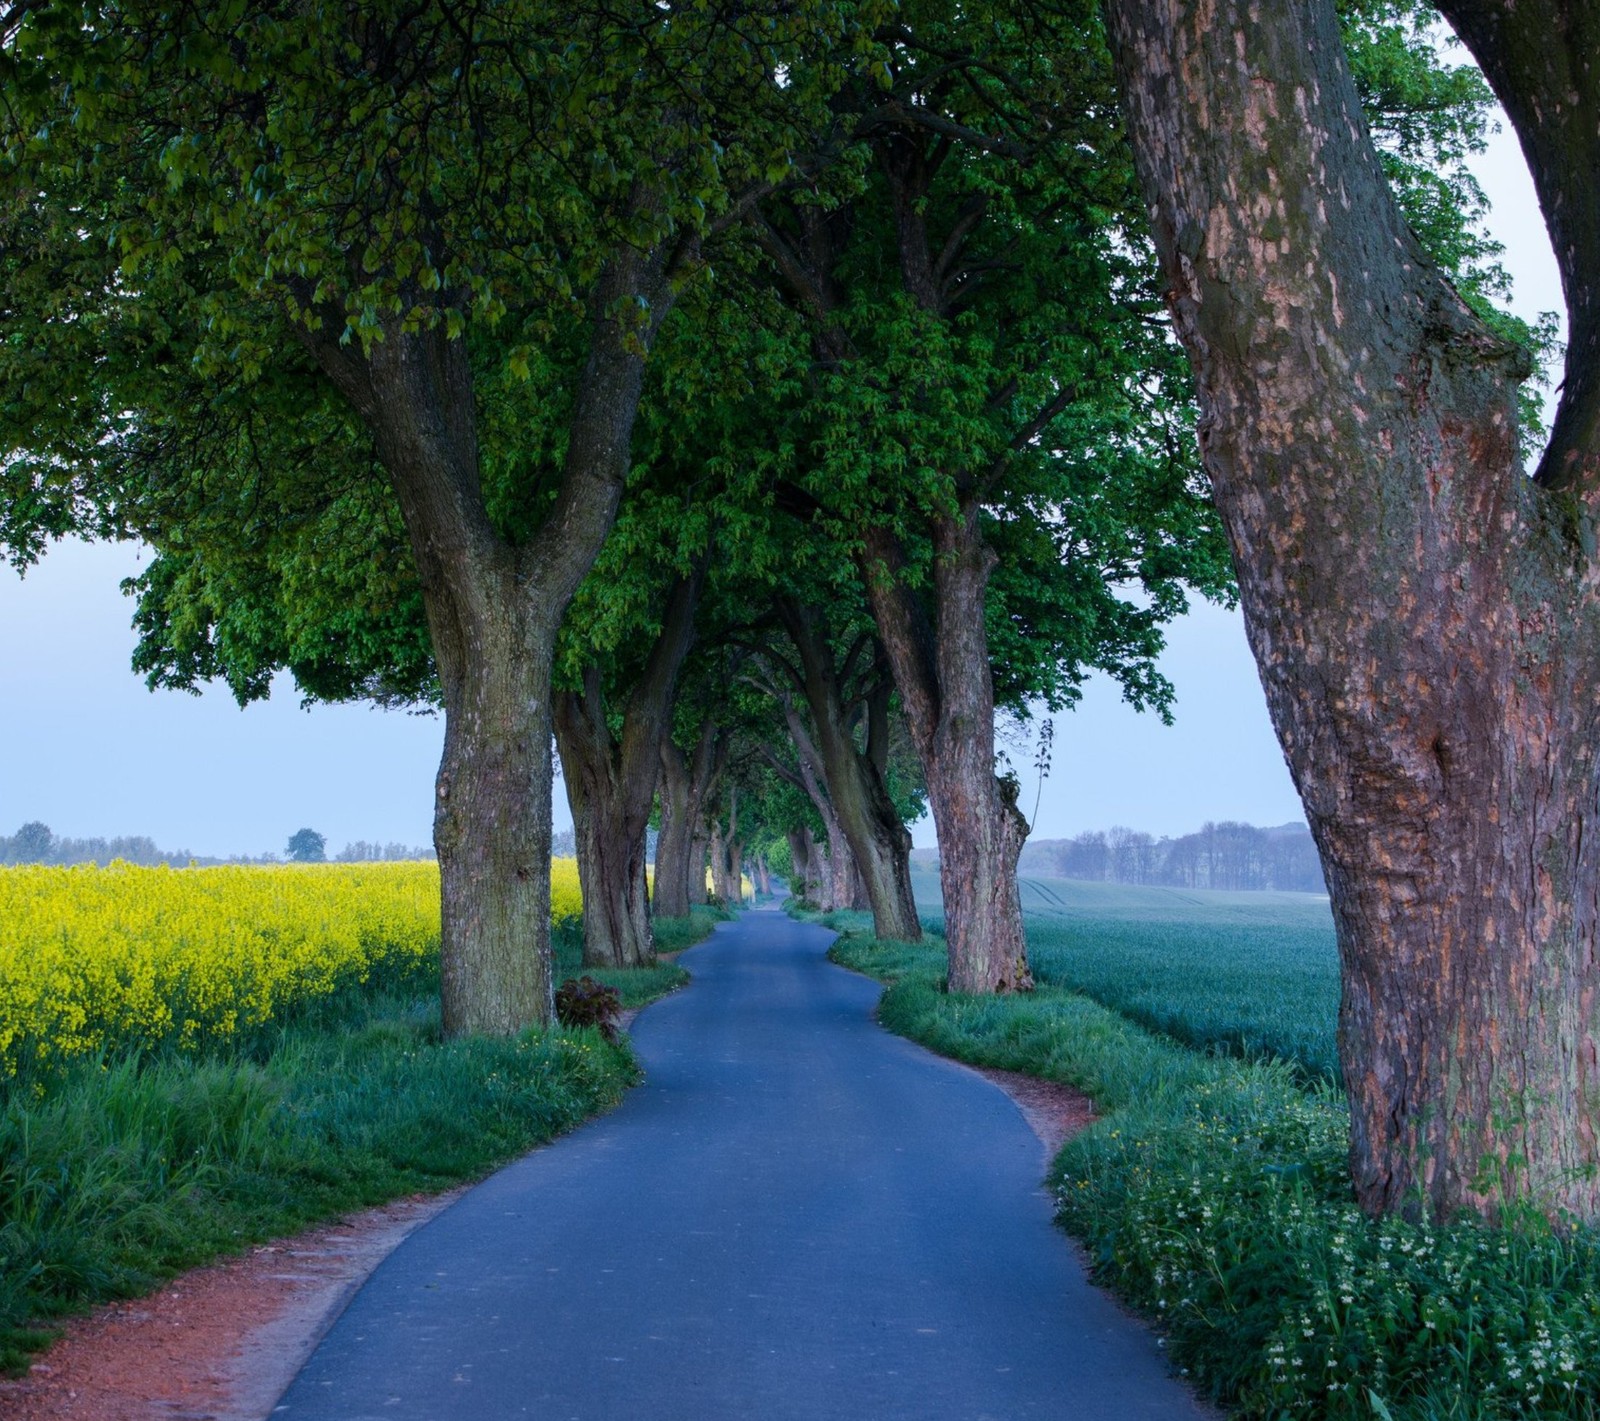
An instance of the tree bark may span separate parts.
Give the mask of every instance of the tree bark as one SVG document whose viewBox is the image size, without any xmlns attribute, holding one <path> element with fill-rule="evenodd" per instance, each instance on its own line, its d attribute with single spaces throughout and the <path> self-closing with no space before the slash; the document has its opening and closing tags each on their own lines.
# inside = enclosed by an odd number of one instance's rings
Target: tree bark
<svg viewBox="0 0 1600 1421">
<path fill-rule="evenodd" d="M 1322 857 L 1337 928 L 1343 980 L 1339 1049 L 1352 1112 L 1351 1165 L 1357 1196 L 1367 1211 L 1495 1212 L 1513 1203 L 1592 1220 L 1599 1214 L 1600 834 L 1595 833 L 1597 716 L 1594 504 L 1597 484 L 1595 344 L 1579 317 L 1600 263 L 1600 220 L 1592 185 L 1600 141 L 1595 24 L 1541 1 L 1450 4 L 1518 128 L 1552 227 L 1575 320 L 1557 436 L 1534 480 L 1519 467 L 1515 395 L 1527 361 L 1481 325 L 1421 252 L 1394 206 L 1364 128 L 1330 3 L 1265 8 L 1234 0 L 1200 8 L 1175 0 L 1110 0 L 1113 47 L 1176 324 L 1198 377 L 1202 451 L 1233 547 L 1246 623 L 1273 719 Z"/>
<path fill-rule="evenodd" d="M 809 900 L 809 843 L 807 834 L 800 830 L 787 830 L 786 836 L 790 851 L 791 868 L 790 875 L 790 894 L 797 899 Z"/>
<path fill-rule="evenodd" d="M 668 593 L 660 629 L 626 703 L 620 740 L 611 735 L 600 668 L 586 667 L 582 692 L 558 691 L 555 696 L 555 728 L 573 817 L 584 906 L 584 966 L 637 966 L 654 961 L 646 872 L 647 832 L 680 668 L 692 642 L 694 617 L 704 579 L 704 568 L 676 581 Z"/>
<path fill-rule="evenodd" d="M 685 917 L 693 904 L 705 902 L 705 842 L 701 829 L 704 803 L 725 768 L 729 740 L 709 717 L 702 720 L 692 760 L 666 735 L 661 742 L 662 777 L 661 784 L 662 821 L 657 850 L 655 908 L 656 916 Z"/>
<path fill-rule="evenodd" d="M 484 504 L 479 475 L 474 385 L 465 340 L 449 340 L 441 326 L 412 332 L 393 321 L 369 348 L 338 343 L 342 313 L 315 330 L 298 326 L 311 353 L 367 424 L 396 494 L 415 557 L 443 697 L 446 741 L 436 783 L 435 842 L 441 873 L 441 1000 L 445 1033 L 509 1033 L 554 1019 L 550 940 L 551 673 L 556 635 L 567 605 L 609 531 L 620 497 L 643 379 L 644 350 L 672 301 L 661 254 L 625 249 L 606 265 L 593 295 L 590 349 L 578 386 L 562 477 L 552 513 L 530 541 L 515 548 L 494 531 Z M 648 303 L 652 318 L 643 332 L 624 328 L 612 313 L 628 300 Z"/>
<path fill-rule="evenodd" d="M 1033 986 L 1021 916 L 1016 866 L 1029 828 L 1017 805 L 1017 783 L 995 776 L 994 703 L 984 611 L 985 590 L 996 556 L 983 542 L 975 504 L 959 514 L 933 518 L 934 567 L 931 589 L 937 632 L 901 575 L 903 560 L 894 537 L 882 528 L 868 531 L 863 573 L 878 630 L 900 692 L 910 734 L 922 764 L 938 838 L 951 992 L 979 994 L 1029 991 Z"/>
<path fill-rule="evenodd" d="M 808 828 L 804 831 L 807 845 L 808 883 L 807 899 L 822 911 L 831 913 L 838 905 L 833 898 L 833 877 L 827 847 L 818 843 L 813 832 Z"/>
<path fill-rule="evenodd" d="M 871 907 L 875 937 L 916 943 L 922 936 L 910 878 L 911 837 L 889 795 L 886 779 L 890 683 L 884 680 L 865 695 L 866 744 L 858 746 L 844 698 L 830 638 L 820 610 L 783 597 L 776 604 L 782 622 L 799 655 L 802 688 L 816 733 L 815 749 L 833 813 L 860 883 L 851 883 L 849 901 Z"/>
<path fill-rule="evenodd" d="M 652 908 L 656 917 L 684 918 L 690 911 L 690 863 L 694 840 L 690 807 L 690 776 L 688 758 L 669 736 L 663 737 L 660 749 L 660 777 L 658 786 L 660 825 L 657 841 Z"/>
<path fill-rule="evenodd" d="M 726 879 L 726 867 L 727 857 L 720 820 L 720 816 L 713 815 L 710 822 L 708 845 L 710 892 L 727 906 Z"/>
<path fill-rule="evenodd" d="M 599 695 L 597 667 L 587 669 L 585 694 L 556 691 L 554 723 L 573 824 L 583 908 L 583 966 L 588 967 L 634 967 L 650 964 L 655 958 L 646 891 L 647 881 L 643 833 L 633 834 L 624 808 L 627 791 L 612 778 L 615 767 L 609 735 L 595 734 L 594 721 L 604 730 L 604 707 Z"/>
<path fill-rule="evenodd" d="M 756 891 L 763 897 L 771 897 L 772 893 L 769 869 L 765 855 L 761 854 L 757 856 L 753 866 L 754 870 Z"/>
<path fill-rule="evenodd" d="M 701 820 L 692 838 L 690 862 L 689 895 L 691 905 L 705 906 L 710 902 L 708 881 L 711 840 L 706 824 Z"/>
</svg>

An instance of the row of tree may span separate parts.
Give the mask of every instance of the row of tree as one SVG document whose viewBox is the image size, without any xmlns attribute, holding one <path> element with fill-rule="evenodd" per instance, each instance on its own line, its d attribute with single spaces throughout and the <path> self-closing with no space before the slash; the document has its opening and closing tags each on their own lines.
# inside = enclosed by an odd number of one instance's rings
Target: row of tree
<svg viewBox="0 0 1600 1421">
<path fill-rule="evenodd" d="M 115 860 L 146 866 L 168 865 L 175 867 L 185 867 L 193 857 L 186 851 L 166 852 L 147 836 L 90 837 L 86 838 L 59 837 L 42 821 L 28 821 L 9 837 L 0 835 L 0 864 L 43 864 L 66 865 L 94 863 L 107 864 Z"/>
<path fill-rule="evenodd" d="M 181 867 L 227 863 L 267 863 L 280 861 L 277 855 L 269 853 L 259 857 L 233 856 L 225 859 L 196 856 L 185 850 L 163 851 L 149 836 L 78 837 L 58 836 L 42 821 L 29 821 L 10 837 L 0 835 L 0 864 L 46 864 L 68 866 L 78 864 L 106 865 L 118 860 L 135 865 Z M 333 858 L 341 863 L 432 859 L 432 851 L 395 842 L 381 843 L 356 840 L 344 846 Z M 326 860 L 326 839 L 315 831 L 302 829 L 289 838 L 286 855 L 292 861 L 321 862 Z"/>
<path fill-rule="evenodd" d="M 1193 595 L 1240 596 L 1274 716 L 1327 871 L 1345 966 L 1343 1040 L 1362 1202 L 1493 1208 L 1497 1188 L 1591 1215 L 1600 1210 L 1600 1146 L 1588 1116 L 1600 835 L 1584 834 L 1593 774 L 1591 498 L 1600 397 L 1592 26 L 1561 0 L 1447 3 L 1518 128 L 1556 232 L 1574 330 L 1554 439 L 1534 480 L 1519 467 L 1518 392 L 1537 335 L 1492 311 L 1497 277 L 1463 167 L 1491 97 L 1477 73 L 1442 63 L 1416 0 L 1349 0 L 1280 7 L 1117 0 L 988 4 L 815 0 L 740 3 L 272 4 L 221 8 L 31 1 L 0 7 L 0 476 L 8 486 L 0 536 L 22 562 L 67 529 L 145 538 L 158 553 L 137 583 L 140 667 L 158 684 L 224 677 L 247 700 L 287 665 L 307 696 L 439 704 L 446 724 L 436 803 L 446 1029 L 507 1031 L 550 1017 L 551 736 L 573 811 L 592 960 L 648 960 L 644 835 L 659 816 L 655 911 L 684 911 L 707 862 L 724 888 L 757 842 L 828 902 L 868 902 L 882 935 L 916 937 L 904 817 L 923 795 L 937 827 L 953 990 L 994 993 L 1031 985 L 1015 878 L 1027 824 L 995 759 L 995 711 L 1068 707 L 1091 667 L 1165 715 L 1160 628 Z"/>
<path fill-rule="evenodd" d="M 1234 821 L 1207 822 L 1196 832 L 1169 839 L 1115 825 L 1108 831 L 1089 831 L 1069 839 L 1031 841 L 1024 851 L 1019 866 L 1027 872 L 1075 879 L 1238 891 L 1271 890 L 1319 893 L 1326 891 L 1316 847 L 1306 826 L 1299 823 L 1267 828 Z"/>
</svg>

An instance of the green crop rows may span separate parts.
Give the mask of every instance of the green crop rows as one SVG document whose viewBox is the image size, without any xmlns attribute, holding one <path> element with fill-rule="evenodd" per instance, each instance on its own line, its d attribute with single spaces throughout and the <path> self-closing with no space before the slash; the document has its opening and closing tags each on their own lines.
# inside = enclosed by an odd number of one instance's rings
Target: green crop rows
<svg viewBox="0 0 1600 1421">
<path fill-rule="evenodd" d="M 1022 888 L 1030 954 L 1037 979 L 1082 992 L 1146 1026 L 1188 1044 L 1249 1056 L 1278 1056 L 1298 1064 L 1314 1076 L 1337 1079 L 1335 1040 L 1339 985 L 1334 929 L 1326 898 L 1303 894 L 1215 892 L 1025 877 Z M 924 912 L 938 912 L 937 876 L 921 871 L 913 878 Z"/>
</svg>

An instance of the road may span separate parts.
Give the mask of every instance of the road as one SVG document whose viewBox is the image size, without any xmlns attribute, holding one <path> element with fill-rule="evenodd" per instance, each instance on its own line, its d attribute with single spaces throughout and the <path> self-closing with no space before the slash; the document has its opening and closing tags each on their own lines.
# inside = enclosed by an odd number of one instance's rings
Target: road
<svg viewBox="0 0 1600 1421">
<path fill-rule="evenodd" d="M 612 1114 L 500 1171 L 410 1238 L 374 1272 L 272 1413 L 292 1421 L 484 1421 L 528 1417 L 548 1421 L 890 1421 L 1175 1421 L 1207 1414 L 1169 1374 L 1153 1337 L 1089 1284 L 1069 1242 L 1051 1223 L 1040 1145 L 1007 1095 L 982 1078 L 881 1030 L 870 1017 L 878 985 L 825 962 L 830 933 L 773 912 L 749 912 L 685 955 L 693 986 L 648 1008 L 632 1032 L 647 1080 Z"/>
</svg>

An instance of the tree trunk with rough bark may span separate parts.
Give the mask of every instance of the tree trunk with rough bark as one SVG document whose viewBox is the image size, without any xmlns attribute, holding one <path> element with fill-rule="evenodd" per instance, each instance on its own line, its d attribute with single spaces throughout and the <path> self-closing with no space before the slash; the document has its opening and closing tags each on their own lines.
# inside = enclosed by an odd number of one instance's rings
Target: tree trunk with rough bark
<svg viewBox="0 0 1600 1421">
<path fill-rule="evenodd" d="M 706 846 L 703 834 L 703 805 L 726 767 L 729 739 L 709 717 L 702 721 L 691 760 L 667 735 L 662 739 L 662 821 L 657 853 L 655 911 L 657 916 L 686 917 L 692 905 L 706 902 L 705 877 Z"/>
<path fill-rule="evenodd" d="M 710 892 L 708 880 L 711 843 L 709 833 L 702 821 L 691 840 L 689 895 L 691 905 L 708 905 Z"/>
<path fill-rule="evenodd" d="M 809 847 L 807 835 L 801 830 L 787 830 L 786 837 L 790 850 L 791 867 L 789 880 L 790 894 L 799 899 L 809 899 Z"/>
<path fill-rule="evenodd" d="M 848 845 L 855 872 L 849 888 L 849 905 L 871 907 L 875 937 L 910 942 L 921 941 L 921 928 L 910 879 L 911 836 L 889 796 L 887 781 L 891 681 L 886 674 L 862 697 L 866 723 L 865 745 L 859 747 L 842 694 L 831 641 L 821 611 L 789 599 L 778 599 L 778 612 L 800 658 L 800 680 L 816 733 L 814 748 L 807 747 L 819 771 L 839 832 Z"/>
<path fill-rule="evenodd" d="M 555 728 L 573 824 L 582 899 L 583 963 L 584 967 L 633 967 L 647 965 L 655 959 L 646 891 L 647 881 L 643 836 L 631 835 L 619 806 L 618 787 L 607 783 L 612 766 L 608 755 L 587 738 L 580 724 L 586 719 L 582 703 L 585 697 L 558 690 L 555 696 Z"/>
<path fill-rule="evenodd" d="M 819 843 L 809 828 L 806 832 L 808 844 L 809 891 L 807 896 L 821 911 L 831 912 L 841 905 L 834 899 L 834 878 L 828 850 L 824 843 Z"/>
<path fill-rule="evenodd" d="M 772 892 L 769 868 L 765 855 L 761 854 L 757 856 L 753 864 L 756 890 L 763 897 L 772 897 Z"/>
<path fill-rule="evenodd" d="M 583 897 L 584 966 L 634 966 L 654 961 L 646 871 L 647 833 L 680 667 L 693 639 L 694 616 L 704 578 L 703 568 L 675 582 L 667 596 L 659 632 L 626 701 L 620 740 L 610 732 L 600 667 L 585 668 L 582 692 L 555 692 L 555 728 L 574 824 Z"/>
<path fill-rule="evenodd" d="M 595 290 L 589 355 L 577 390 L 561 484 L 548 519 L 528 542 L 513 547 L 491 526 L 480 484 L 474 384 L 465 340 L 449 340 L 442 328 L 408 331 L 394 321 L 369 348 L 338 343 L 343 317 L 300 332 L 307 348 L 371 430 L 406 523 L 422 590 L 445 711 L 445 747 L 436 783 L 435 842 L 441 873 L 441 998 L 445 1033 L 509 1033 L 554 1019 L 550 940 L 551 670 L 560 619 L 613 521 L 626 472 L 647 344 L 672 301 L 660 255 L 625 250 L 607 265 Z M 646 329 L 624 328 L 613 313 L 628 301 L 646 303 L 652 315 Z"/>
<path fill-rule="evenodd" d="M 720 816 L 712 815 L 708 840 L 708 847 L 710 894 L 726 903 L 726 869 L 727 857 Z"/>
<path fill-rule="evenodd" d="M 1520 1204 L 1593 1221 L 1600 1212 L 1600 868 L 1595 520 L 1600 482 L 1600 213 L 1593 182 L 1600 165 L 1600 16 L 1549 0 L 1446 3 L 1519 130 L 1553 234 L 1574 324 L 1553 444 L 1533 480 L 1519 466 L 1515 393 L 1528 362 L 1482 326 L 1421 252 L 1393 204 L 1364 126 L 1330 2 L 1263 8 L 1245 1 L 1111 0 L 1112 42 L 1177 328 L 1198 376 L 1203 456 L 1232 541 L 1246 623 L 1275 725 L 1323 859 L 1342 957 L 1340 1054 L 1352 1111 L 1351 1166 L 1358 1199 L 1370 1213 L 1423 1207 L 1440 1216 Z"/>
<path fill-rule="evenodd" d="M 655 917 L 685 918 L 690 912 L 690 865 L 693 843 L 688 756 L 667 736 L 663 738 L 660 750 L 661 769 L 658 785 L 660 824 L 657 841 L 652 906 Z"/>
<path fill-rule="evenodd" d="M 976 994 L 1029 991 L 1033 986 L 1022 922 L 1016 866 L 1029 828 L 1017 805 L 1017 783 L 995 775 L 994 702 L 984 610 L 985 589 L 996 557 L 982 540 L 976 505 L 959 515 L 934 518 L 933 623 L 904 581 L 901 552 L 892 535 L 878 528 L 868 533 L 863 574 L 879 633 L 905 707 L 906 720 L 923 769 L 938 839 L 951 991 Z"/>
</svg>

